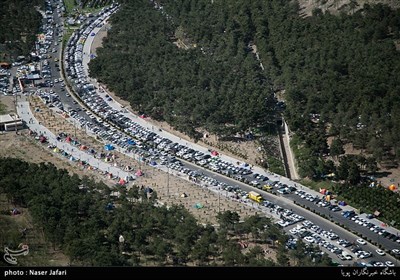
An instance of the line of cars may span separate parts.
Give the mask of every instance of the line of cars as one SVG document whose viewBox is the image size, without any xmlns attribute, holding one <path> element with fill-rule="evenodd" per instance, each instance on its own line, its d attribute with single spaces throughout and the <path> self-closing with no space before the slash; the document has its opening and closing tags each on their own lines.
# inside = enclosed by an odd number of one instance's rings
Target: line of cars
<svg viewBox="0 0 400 280">
<path fill-rule="evenodd" d="M 4 94 L 2 95 L 7 95 L 10 93 L 11 93 L 9 89 L 10 87 L 10 79 L 11 73 L 9 69 L 5 69 L 0 67 L 0 93 Z"/>
<path fill-rule="evenodd" d="M 87 127 L 106 141 L 110 141 L 117 145 L 125 145 L 126 136 L 117 130 L 113 130 L 111 124 L 119 128 L 133 137 L 137 140 L 134 150 L 144 156 L 148 156 L 152 160 L 159 159 L 160 164 L 168 162 L 160 158 L 163 152 L 167 155 L 180 157 L 185 160 L 190 161 L 219 173 L 229 176 L 246 183 L 250 183 L 249 178 L 252 173 L 250 169 L 243 166 L 237 166 L 205 153 L 199 152 L 160 136 L 153 131 L 145 128 L 136 123 L 120 111 L 114 109 L 106 102 L 114 102 L 108 95 L 104 99 L 100 97 L 93 85 L 88 82 L 82 66 L 83 48 L 83 43 L 91 33 L 94 28 L 102 24 L 110 12 L 117 9 L 117 6 L 112 6 L 99 13 L 100 17 L 91 21 L 86 24 L 79 30 L 75 32 L 68 43 L 65 54 L 65 58 L 66 72 L 70 80 L 76 88 L 80 98 L 97 116 L 92 115 L 92 124 L 86 123 Z M 169 162 L 168 166 L 181 172 L 195 177 L 196 174 L 176 162 Z M 219 182 L 209 177 L 201 177 L 208 183 L 214 186 L 219 184 Z M 282 190 L 282 194 L 289 193 L 288 191 L 290 186 L 279 186 Z M 268 180 L 266 177 L 254 177 L 257 182 Z M 290 221 L 282 219 L 282 226 L 288 225 Z M 96 118 L 100 115 L 104 120 Z M 256 186 L 256 182 L 252 183 Z"/>
<path fill-rule="evenodd" d="M 94 116 L 91 117 L 95 125 L 88 125 L 90 130 L 100 136 L 105 140 L 117 145 L 124 145 L 122 139 L 127 136 L 117 131 L 113 131 L 112 136 L 106 132 L 112 128 L 107 124 L 109 123 L 117 127 L 137 140 L 137 144 L 142 146 L 142 149 L 149 151 L 149 149 L 167 152 L 170 155 L 176 156 L 183 159 L 214 171 L 240 180 L 246 182 L 250 182 L 244 177 L 253 173 L 249 167 L 237 166 L 222 160 L 218 157 L 192 149 L 186 146 L 162 137 L 150 130 L 141 126 L 125 115 L 123 112 L 114 109 L 106 102 L 113 102 L 110 96 L 106 95 L 104 99 L 99 95 L 93 84 L 89 83 L 84 71 L 82 64 L 83 56 L 88 54 L 84 54 L 83 49 L 83 42 L 91 35 L 94 28 L 101 26 L 109 15 L 118 9 L 118 5 L 115 4 L 103 9 L 96 17 L 92 18 L 71 36 L 64 54 L 65 62 L 65 67 L 68 78 L 73 84 L 81 101 L 97 115 L 104 120 L 100 120 Z"/>
</svg>

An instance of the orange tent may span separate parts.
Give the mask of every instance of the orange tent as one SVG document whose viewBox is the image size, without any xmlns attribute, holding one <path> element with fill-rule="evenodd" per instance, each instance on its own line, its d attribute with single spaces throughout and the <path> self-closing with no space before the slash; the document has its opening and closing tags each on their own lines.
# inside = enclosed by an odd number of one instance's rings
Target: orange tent
<svg viewBox="0 0 400 280">
<path fill-rule="evenodd" d="M 389 186 L 389 190 L 393 191 L 397 189 L 397 187 L 393 184 Z"/>
</svg>

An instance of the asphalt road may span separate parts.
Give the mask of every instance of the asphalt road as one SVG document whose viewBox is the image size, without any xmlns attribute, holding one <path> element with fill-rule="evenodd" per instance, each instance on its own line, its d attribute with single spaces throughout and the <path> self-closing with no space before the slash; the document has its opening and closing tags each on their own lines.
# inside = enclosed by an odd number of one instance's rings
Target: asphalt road
<svg viewBox="0 0 400 280">
<path fill-rule="evenodd" d="M 202 170 L 202 173 L 233 186 L 237 186 L 247 191 L 254 190 L 263 194 L 264 198 L 282 207 L 292 209 L 297 214 L 302 216 L 326 230 L 332 229 L 342 238 L 352 241 L 356 240 L 358 237 L 339 227 L 327 220 L 317 215 L 294 204 L 291 200 L 295 200 L 304 204 L 317 211 L 325 214 L 329 214 L 336 220 L 343 223 L 351 229 L 360 233 L 383 245 L 386 249 L 400 248 L 399 244 L 386 239 L 372 232 L 368 229 L 342 217 L 339 212 L 332 212 L 324 208 L 318 207 L 313 203 L 302 199 L 294 194 L 283 197 L 275 196 L 237 181 L 188 162 L 182 160 L 185 166 L 193 170 Z M 176 136 L 164 131 L 160 131 L 146 120 L 139 118 L 131 113 L 124 114 L 128 116 L 141 125 L 160 134 L 165 137 L 199 151 L 208 152 L 207 149 L 199 145 L 183 140 Z M 297 183 L 289 179 L 266 171 L 258 166 L 254 166 L 253 172 L 259 173 L 291 186 Z M 58 93 L 63 104 L 75 108 L 79 107 L 79 104 L 75 104 L 73 98 L 66 96 L 67 91 L 62 91 L 60 86 L 57 82 L 52 89 Z M 61 43 L 57 47 L 57 53 L 53 54 L 53 59 L 49 60 L 52 68 L 52 79 L 56 78 L 60 78 L 60 74 L 55 67 L 54 56 L 62 58 L 60 51 Z M 96 167 L 98 163 L 100 169 L 106 171 L 111 168 L 113 173 L 122 171 L 112 169 L 115 168 L 101 161 L 99 162 L 94 160 L 89 163 Z M 235 164 L 239 161 L 240 164 L 245 163 L 236 159 L 222 154 L 221 159 Z M 390 260 L 396 263 L 396 260 L 390 256 L 381 257 L 375 255 L 373 259 L 382 261 L 386 260 Z M 24 117 L 29 115 L 27 107 L 25 110 L 26 104 L 22 104 L 21 111 L 21 116 L 28 122 Z M 91 40 L 87 40 L 84 46 L 84 52 L 90 54 L 90 48 Z M 120 105 L 116 102 L 109 102 L 109 105 L 118 110 L 122 109 Z M 79 156 L 89 157 L 85 152 L 71 150 Z M 319 193 L 302 186 L 303 190 L 315 195 Z M 35 130 L 43 131 L 42 127 L 30 124 L 29 126 Z M 370 251 L 374 252 L 376 248 L 370 244 L 364 246 Z M 61 21 L 55 13 L 54 18 L 55 22 L 60 24 Z M 78 113 L 89 120 L 88 116 L 82 111 Z M 83 65 L 87 72 L 87 66 L 88 58 Z M 380 225 L 380 221 L 373 221 L 378 225 Z M 395 232 L 394 228 L 387 231 Z M 54 139 L 50 136 L 50 141 L 56 140 Z M 50 131 L 45 132 L 51 135 Z M 345 209 L 352 209 L 349 206 Z M 126 176 L 122 172 L 121 176 Z M 61 65 L 61 61 L 57 62 Z M 94 39 L 90 36 L 89 38 Z"/>
</svg>

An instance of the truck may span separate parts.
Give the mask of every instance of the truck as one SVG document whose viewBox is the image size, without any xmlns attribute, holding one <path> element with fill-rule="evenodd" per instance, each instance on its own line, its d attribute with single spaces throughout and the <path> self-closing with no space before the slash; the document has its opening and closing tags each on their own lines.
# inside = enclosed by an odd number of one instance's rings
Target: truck
<svg viewBox="0 0 400 280">
<path fill-rule="evenodd" d="M 253 200 L 259 203 L 262 202 L 263 198 L 260 194 L 254 191 L 251 191 L 248 193 L 248 197 Z"/>
</svg>

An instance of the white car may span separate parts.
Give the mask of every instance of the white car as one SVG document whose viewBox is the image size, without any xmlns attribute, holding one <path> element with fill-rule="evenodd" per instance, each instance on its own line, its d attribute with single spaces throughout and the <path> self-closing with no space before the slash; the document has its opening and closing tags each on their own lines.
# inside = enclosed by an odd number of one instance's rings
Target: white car
<svg viewBox="0 0 400 280">
<path fill-rule="evenodd" d="M 360 239 L 355 240 L 358 241 L 356 242 L 362 245 L 365 245 L 366 243 L 366 241 L 360 238 Z"/>
<path fill-rule="evenodd" d="M 307 237 L 304 237 L 304 240 L 310 243 L 313 243 L 315 241 L 313 237 L 309 236 L 305 236 Z"/>
<path fill-rule="evenodd" d="M 389 267 L 393 267 L 396 265 L 394 263 L 390 261 L 386 261 L 385 264 L 385 265 Z"/>
<path fill-rule="evenodd" d="M 384 256 L 386 254 L 383 250 L 377 249 L 376 252 L 378 255 Z"/>
<path fill-rule="evenodd" d="M 392 249 L 392 253 L 396 255 L 400 255 L 400 250 L 398 249 Z"/>
</svg>

